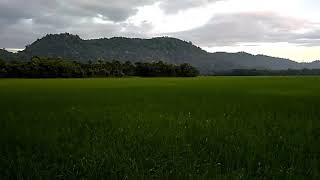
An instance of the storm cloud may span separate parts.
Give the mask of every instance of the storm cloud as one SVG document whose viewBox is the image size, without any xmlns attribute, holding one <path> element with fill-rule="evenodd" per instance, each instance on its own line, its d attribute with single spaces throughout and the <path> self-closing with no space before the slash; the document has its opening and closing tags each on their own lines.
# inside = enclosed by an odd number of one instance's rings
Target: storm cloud
<svg viewBox="0 0 320 180">
<path fill-rule="evenodd" d="M 319 24 L 306 21 L 308 20 L 283 16 L 270 12 L 253 12 L 249 13 L 219 14 L 215 16 L 206 24 L 204 26 L 187 31 L 174 33 L 170 36 L 174 36 L 192 41 L 201 46 L 226 46 L 235 45 L 239 43 L 255 43 L 253 42 L 266 43 L 283 42 L 300 44 L 308 42 L 311 44 L 319 42 L 320 36 L 320 31 L 316 30 Z M 308 29 L 305 33 L 301 31 Z"/>
<path fill-rule="evenodd" d="M 306 11 L 299 14 L 285 13 L 286 7 L 277 7 L 278 11 L 276 12 L 271 9 L 268 12 L 260 8 L 272 1 L 276 6 L 278 1 L 270 0 L 260 7 L 258 3 L 254 4 L 252 0 L 116 0 L 53 0 L 49 1 L 39 0 L 0 0 L 0 47 L 9 48 L 23 48 L 37 39 L 47 34 L 68 32 L 73 34 L 77 34 L 84 39 L 119 36 L 147 38 L 155 36 L 171 36 L 190 41 L 202 47 L 231 46 L 241 43 L 271 43 L 284 42 L 294 44 L 298 46 L 320 46 L 320 14 L 317 15 L 317 11 L 312 11 L 312 0 L 308 0 L 305 4 L 304 8 L 310 7 L 313 14 L 311 21 L 308 17 L 300 16 L 302 14 L 308 14 Z M 195 17 L 203 17 L 195 15 L 202 13 L 207 17 L 206 20 L 193 18 L 193 12 Z M 161 28 L 161 26 L 174 26 L 182 26 L 179 28 Z M 156 27 L 165 31 L 161 32 L 153 30 Z M 136 17 L 140 10 L 143 13 Z M 299 0 L 288 1 L 289 2 L 298 2 Z M 202 22 L 194 26 L 195 22 Z M 187 11 L 189 14 L 184 16 Z M 268 7 L 273 7 L 272 4 Z M 166 32 L 167 29 L 171 30 Z"/>
<path fill-rule="evenodd" d="M 134 30 L 133 26 L 123 22 L 128 18 L 137 12 L 137 7 L 152 4 L 156 1 L 150 0 L 132 0 L 128 1 L 98 0 L 93 0 L 89 1 L 85 0 L 53 0 L 51 1 L 35 0 L 24 1 L 20 0 L 0 0 L 0 46 L 5 47 L 16 47 L 20 48 L 38 38 L 48 33 L 70 32 L 79 34 L 86 38 L 101 36 L 112 36 L 121 35 L 121 32 L 127 33 L 120 30 L 128 27 Z M 111 23 L 105 24 L 93 21 L 96 17 L 103 21 L 107 20 Z M 136 34 L 139 32 L 132 32 L 129 34 Z"/>
</svg>

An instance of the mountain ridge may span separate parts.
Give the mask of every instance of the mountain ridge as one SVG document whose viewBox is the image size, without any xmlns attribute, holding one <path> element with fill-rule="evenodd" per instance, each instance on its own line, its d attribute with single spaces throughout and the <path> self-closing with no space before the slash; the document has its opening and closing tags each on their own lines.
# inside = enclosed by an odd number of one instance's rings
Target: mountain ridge
<svg viewBox="0 0 320 180">
<path fill-rule="evenodd" d="M 5 50 L 0 50 L 0 59 L 9 60 L 28 60 L 34 56 L 60 58 L 82 62 L 95 61 L 99 59 L 108 60 L 130 61 L 133 62 L 144 61 L 148 62 L 160 60 L 169 63 L 188 63 L 198 68 L 204 74 L 220 71 L 226 71 L 234 69 L 266 69 L 273 70 L 296 69 L 301 69 L 305 68 L 316 69 L 320 68 L 320 61 L 316 61 L 309 63 L 300 63 L 284 58 L 279 58 L 263 55 L 254 55 L 244 52 L 233 53 L 221 52 L 210 53 L 189 42 L 170 37 L 156 37 L 148 39 L 119 37 L 92 39 L 85 40 L 76 35 L 65 33 L 60 34 L 49 34 L 37 40 L 31 44 L 26 46 L 24 50 L 17 53 L 11 53 Z"/>
</svg>

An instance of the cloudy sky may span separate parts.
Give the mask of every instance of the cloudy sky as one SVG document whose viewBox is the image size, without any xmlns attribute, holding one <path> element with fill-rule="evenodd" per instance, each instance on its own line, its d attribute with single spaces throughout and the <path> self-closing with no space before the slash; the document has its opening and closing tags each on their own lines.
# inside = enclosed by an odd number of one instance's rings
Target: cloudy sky
<svg viewBox="0 0 320 180">
<path fill-rule="evenodd" d="M 79 35 L 84 39 L 119 36 L 147 38 L 158 36 L 171 36 L 190 41 L 206 50 L 211 52 L 222 51 L 233 52 L 244 51 L 255 54 L 264 54 L 279 57 L 290 58 L 297 61 L 308 61 L 320 59 L 320 0 L 314 0 L 27 0 L 0 0 L 0 48 L 22 49 L 36 39 L 50 33 L 58 33 L 67 32 Z"/>
</svg>

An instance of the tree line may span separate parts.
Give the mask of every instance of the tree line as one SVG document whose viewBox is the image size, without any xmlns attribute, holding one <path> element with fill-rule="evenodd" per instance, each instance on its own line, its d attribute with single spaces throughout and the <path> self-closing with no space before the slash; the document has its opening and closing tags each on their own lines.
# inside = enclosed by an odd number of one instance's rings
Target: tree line
<svg viewBox="0 0 320 180">
<path fill-rule="evenodd" d="M 133 63 L 129 61 L 125 62 L 115 61 L 107 61 L 99 60 L 96 62 L 89 61 L 88 63 L 83 63 L 56 58 L 46 58 L 34 57 L 29 61 L 13 61 L 8 63 L 0 59 L 0 77 L 11 78 L 74 78 L 97 77 L 119 77 L 130 76 L 153 77 L 194 77 L 199 75 L 199 71 L 194 67 L 186 63 L 178 65 L 165 63 L 161 61 L 153 62 L 139 62 Z"/>
</svg>

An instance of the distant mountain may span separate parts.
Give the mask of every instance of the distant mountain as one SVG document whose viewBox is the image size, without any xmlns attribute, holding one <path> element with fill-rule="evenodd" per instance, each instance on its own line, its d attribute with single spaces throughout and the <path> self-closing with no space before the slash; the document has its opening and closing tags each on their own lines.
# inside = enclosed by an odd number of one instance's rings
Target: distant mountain
<svg viewBox="0 0 320 180">
<path fill-rule="evenodd" d="M 261 55 L 252 55 L 244 52 L 236 53 L 227 53 L 223 52 L 209 53 L 194 45 L 192 43 L 169 37 L 163 37 L 148 39 L 129 38 L 119 37 L 87 40 L 83 40 L 79 36 L 66 33 L 62 34 L 47 35 L 27 46 L 25 50 L 17 53 L 11 53 L 4 50 L 0 50 L 0 59 L 9 60 L 27 60 L 34 56 L 61 58 L 83 62 L 86 62 L 90 60 L 95 61 L 99 59 L 108 60 L 130 61 L 134 62 L 141 61 L 157 61 L 161 60 L 170 63 L 189 63 L 198 68 L 203 73 L 210 73 L 216 71 L 222 71 L 234 69 L 260 69 L 281 70 L 283 69 L 320 68 L 320 61 L 316 61 L 311 63 L 299 63 L 286 59 L 272 57 Z"/>
<path fill-rule="evenodd" d="M 0 59 L 7 60 L 11 60 L 9 61 L 16 60 L 17 59 L 17 55 L 13 53 L 9 52 L 8 51 L 4 49 L 0 49 Z"/>
<path fill-rule="evenodd" d="M 227 63 L 230 64 L 229 68 L 234 69 L 266 69 L 277 70 L 294 69 L 298 69 L 305 68 L 300 63 L 287 59 L 273 57 L 262 55 L 254 55 L 243 52 L 235 53 L 227 53 L 222 52 L 218 53 L 211 53 L 212 59 L 216 59 L 216 60 L 225 64 Z"/>
<path fill-rule="evenodd" d="M 317 61 L 314 61 L 310 63 L 303 63 L 299 64 L 301 65 L 305 68 L 309 69 L 318 68 L 320 67 L 320 61 L 319 60 L 315 60 Z"/>
</svg>

